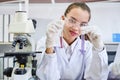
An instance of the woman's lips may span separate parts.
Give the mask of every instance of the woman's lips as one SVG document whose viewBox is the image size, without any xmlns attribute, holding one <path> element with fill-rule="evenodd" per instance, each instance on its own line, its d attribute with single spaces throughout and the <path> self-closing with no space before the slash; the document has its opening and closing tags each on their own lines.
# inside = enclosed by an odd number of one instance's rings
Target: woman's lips
<svg viewBox="0 0 120 80">
<path fill-rule="evenodd" d="M 72 36 L 76 36 L 78 34 L 76 32 L 72 31 L 70 31 L 70 33 Z"/>
</svg>

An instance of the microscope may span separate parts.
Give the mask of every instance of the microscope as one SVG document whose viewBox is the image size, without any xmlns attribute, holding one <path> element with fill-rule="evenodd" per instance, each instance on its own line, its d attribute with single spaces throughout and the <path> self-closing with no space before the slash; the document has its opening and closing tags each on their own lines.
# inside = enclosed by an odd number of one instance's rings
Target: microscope
<svg viewBox="0 0 120 80">
<path fill-rule="evenodd" d="M 11 80 L 30 80 L 32 76 L 34 76 L 36 72 L 36 68 L 37 60 L 35 60 L 36 55 L 35 54 L 35 45 L 33 40 L 32 42 L 32 39 L 30 35 L 31 34 L 35 32 L 34 27 L 33 21 L 32 20 L 27 18 L 27 15 L 25 11 L 16 11 L 13 21 L 10 23 L 9 28 L 9 32 L 14 34 L 13 42 L 12 44 L 13 50 L 10 52 L 6 52 L 4 56 L 6 57 L 10 56 L 8 57 L 14 56 L 14 62 L 13 60 L 14 65 L 12 70 L 12 68 L 7 69 L 4 71 L 4 75 L 8 76 L 6 77 L 11 77 Z M 37 78 L 35 79 L 31 79 L 34 80 L 38 80 Z"/>
</svg>

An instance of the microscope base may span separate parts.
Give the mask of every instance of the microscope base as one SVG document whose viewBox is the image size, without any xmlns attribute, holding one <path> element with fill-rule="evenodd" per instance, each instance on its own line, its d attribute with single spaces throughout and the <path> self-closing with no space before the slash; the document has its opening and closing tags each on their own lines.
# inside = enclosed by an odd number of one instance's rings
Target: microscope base
<svg viewBox="0 0 120 80">
<path fill-rule="evenodd" d="M 16 69 L 13 70 L 13 72 L 11 80 L 29 80 L 32 76 L 31 72 L 31 68 L 25 68 L 27 72 L 24 74 L 19 74 L 19 75 L 14 73 L 14 72 Z"/>
</svg>

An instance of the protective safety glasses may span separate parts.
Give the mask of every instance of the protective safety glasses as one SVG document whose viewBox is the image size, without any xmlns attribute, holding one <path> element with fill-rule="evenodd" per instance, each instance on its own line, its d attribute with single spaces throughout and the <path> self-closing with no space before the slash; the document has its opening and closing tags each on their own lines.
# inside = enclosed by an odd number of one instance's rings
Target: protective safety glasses
<svg viewBox="0 0 120 80">
<path fill-rule="evenodd" d="M 65 17 L 65 21 L 66 20 L 68 24 L 75 26 L 82 27 L 88 26 L 88 23 L 83 22 L 83 23 L 78 22 L 77 19 L 76 19 L 73 17 L 69 18 Z"/>
</svg>

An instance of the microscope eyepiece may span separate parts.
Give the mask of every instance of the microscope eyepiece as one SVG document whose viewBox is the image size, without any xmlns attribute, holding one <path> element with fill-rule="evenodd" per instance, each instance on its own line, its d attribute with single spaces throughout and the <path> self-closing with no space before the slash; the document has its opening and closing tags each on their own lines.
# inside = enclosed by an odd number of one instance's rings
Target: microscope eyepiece
<svg viewBox="0 0 120 80">
<path fill-rule="evenodd" d="M 15 47 L 17 43 L 16 39 L 12 44 L 12 47 Z"/>
<path fill-rule="evenodd" d="M 23 49 L 24 43 L 22 42 L 20 42 L 19 47 L 19 49 Z"/>
</svg>

